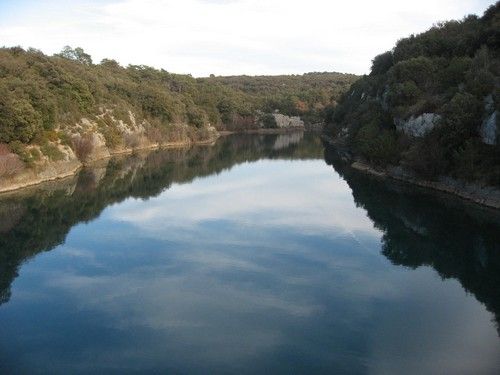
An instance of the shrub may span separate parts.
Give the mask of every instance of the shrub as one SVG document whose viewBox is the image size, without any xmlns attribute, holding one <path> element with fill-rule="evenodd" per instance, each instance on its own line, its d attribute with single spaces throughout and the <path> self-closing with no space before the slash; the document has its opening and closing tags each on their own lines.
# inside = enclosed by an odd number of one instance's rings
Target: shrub
<svg viewBox="0 0 500 375">
<path fill-rule="evenodd" d="M 124 143 L 126 147 L 131 148 L 135 148 L 139 146 L 140 146 L 141 137 L 139 134 L 135 133 L 126 133 L 124 136 Z"/>
<path fill-rule="evenodd" d="M 385 165 L 395 163 L 398 161 L 399 149 L 398 142 L 395 133 L 389 130 L 381 129 L 373 123 L 371 123 L 362 127 L 357 134 L 355 140 L 356 149 L 366 158 L 371 162 L 381 165 Z"/>
<path fill-rule="evenodd" d="M 468 93 L 464 93 L 458 92 L 443 108 L 442 112 L 444 125 L 439 133 L 443 145 L 449 148 L 452 148 L 463 143 L 468 138 L 477 134 L 477 130 L 480 124 L 482 115 L 482 103 L 472 95 Z"/>
<path fill-rule="evenodd" d="M 4 144 L 0 143 L 0 156 L 4 156 L 10 154 L 11 152 L 9 146 L 6 144 Z"/>
<path fill-rule="evenodd" d="M 66 145 L 71 147 L 72 141 L 71 143 L 71 138 L 68 133 L 67 133 L 63 131 L 59 131 L 58 133 L 57 131 L 57 135 L 60 140 L 61 144 Z"/>
<path fill-rule="evenodd" d="M 388 100 L 391 106 L 396 107 L 400 107 L 402 106 L 407 107 L 415 103 L 422 95 L 422 93 L 418 86 L 412 81 L 406 81 L 401 83 L 396 83 L 392 85 L 388 94 Z M 404 112 L 404 110 L 401 111 Z"/>
<path fill-rule="evenodd" d="M 131 126 L 132 124 L 130 116 L 128 110 L 122 106 L 118 106 L 113 109 L 113 113 L 114 117 L 118 120 L 120 120 L 127 125 Z"/>
<path fill-rule="evenodd" d="M 189 107 L 187 111 L 187 114 L 188 124 L 193 125 L 197 128 L 200 128 L 204 126 L 207 122 L 207 117 L 205 113 L 195 107 Z"/>
<path fill-rule="evenodd" d="M 92 152 L 94 148 L 93 136 L 89 133 L 75 136 L 72 138 L 72 147 L 76 155 L 80 161 L 85 162 L 88 158 Z"/>
<path fill-rule="evenodd" d="M 31 162 L 35 162 L 40 160 L 42 156 L 41 153 L 38 148 L 30 148 L 28 152 L 29 152 L 29 157 Z"/>
<path fill-rule="evenodd" d="M 105 126 L 100 128 L 100 130 L 103 135 L 105 139 L 106 146 L 111 149 L 117 148 L 118 147 L 123 144 L 124 140 L 123 134 L 122 133 L 117 127 L 113 126 Z"/>
<path fill-rule="evenodd" d="M 0 177 L 10 177 L 20 172 L 24 169 L 24 163 L 20 159 L 18 155 L 9 153 L 11 154 L 3 154 L 5 155 L 0 154 Z"/>
<path fill-rule="evenodd" d="M 8 100 L 0 97 L 0 141 L 6 142 L 8 143 L 16 140 L 27 143 L 33 139 L 37 131 L 42 128 L 42 120 L 40 114 L 36 111 L 28 100 L 15 98 Z"/>
<path fill-rule="evenodd" d="M 441 85 L 444 90 L 450 87 L 457 86 L 465 81 L 465 76 L 470 67 L 472 63 L 472 59 L 468 57 L 457 57 L 452 59 L 449 63 L 447 67 L 442 70 L 439 75 L 439 80 Z"/>
<path fill-rule="evenodd" d="M 59 161 L 64 159 L 64 154 L 55 144 L 51 143 L 47 143 L 43 145 L 42 144 L 41 149 L 42 153 L 47 156 L 50 160 L 55 161 Z"/>
<path fill-rule="evenodd" d="M 260 119 L 262 123 L 264 128 L 277 128 L 277 125 L 275 117 L 271 114 L 267 113 L 260 117 Z"/>
<path fill-rule="evenodd" d="M 25 146 L 22 142 L 18 141 L 14 141 L 9 144 L 9 146 L 10 150 L 14 153 L 18 155 L 21 155 L 25 150 Z"/>
<path fill-rule="evenodd" d="M 165 133 L 166 133 L 164 128 L 157 127 L 153 126 L 147 126 L 146 129 L 146 136 L 151 142 L 161 144 L 167 137 Z"/>
<path fill-rule="evenodd" d="M 403 156 L 402 164 L 408 167 L 416 172 L 420 175 L 426 178 L 432 179 L 439 175 L 444 173 L 448 166 L 448 162 L 446 159 L 445 153 L 437 138 L 430 135 L 421 140 L 412 146 Z"/>
<path fill-rule="evenodd" d="M 479 69 L 481 70 L 474 71 L 467 74 L 466 83 L 467 91 L 473 94 L 478 98 L 482 98 L 486 96 L 494 91 L 495 83 L 495 77 L 492 73 L 485 69 Z"/>
<path fill-rule="evenodd" d="M 397 63 L 391 71 L 392 78 L 398 82 L 412 81 L 422 90 L 427 89 L 435 85 L 435 73 L 437 68 L 436 61 L 429 58 L 420 56 L 421 57 L 414 58 Z"/>
<path fill-rule="evenodd" d="M 30 167 L 33 167 L 36 161 L 40 160 L 40 154 L 37 148 L 27 148 L 24 144 L 19 141 L 13 141 L 9 146 L 12 152 L 18 156 L 20 160 L 26 164 Z"/>
</svg>

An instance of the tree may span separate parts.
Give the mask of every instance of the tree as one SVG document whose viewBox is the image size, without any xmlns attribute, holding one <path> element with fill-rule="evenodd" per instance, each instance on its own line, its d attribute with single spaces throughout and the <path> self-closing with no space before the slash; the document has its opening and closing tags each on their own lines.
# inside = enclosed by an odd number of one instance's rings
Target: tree
<svg viewBox="0 0 500 375">
<path fill-rule="evenodd" d="M 443 121 L 447 134 L 446 138 L 450 140 L 452 145 L 461 144 L 468 138 L 476 134 L 481 120 L 481 102 L 471 94 L 467 93 L 457 93 L 448 104 L 445 105 L 443 109 Z"/>
<path fill-rule="evenodd" d="M 100 65 L 110 68 L 117 69 L 121 67 L 119 63 L 115 60 L 114 59 L 110 59 L 104 58 L 103 60 L 102 58 Z"/>
<path fill-rule="evenodd" d="M 69 46 L 65 46 L 62 50 L 59 55 L 60 56 L 64 58 L 72 60 L 77 61 L 85 65 L 92 65 L 92 59 L 90 55 L 86 53 L 85 52 L 81 47 L 77 47 L 74 49 Z"/>
<path fill-rule="evenodd" d="M 393 55 L 391 51 L 388 51 L 384 53 L 377 56 L 372 60 L 371 75 L 377 75 L 386 73 L 393 65 Z"/>
<path fill-rule="evenodd" d="M 22 142 L 27 143 L 32 140 L 38 130 L 42 129 L 42 120 L 40 114 L 36 111 L 28 100 L 15 98 L 8 101 L 0 102 L 0 141 L 5 142 L 10 142 L 18 140 Z"/>
</svg>

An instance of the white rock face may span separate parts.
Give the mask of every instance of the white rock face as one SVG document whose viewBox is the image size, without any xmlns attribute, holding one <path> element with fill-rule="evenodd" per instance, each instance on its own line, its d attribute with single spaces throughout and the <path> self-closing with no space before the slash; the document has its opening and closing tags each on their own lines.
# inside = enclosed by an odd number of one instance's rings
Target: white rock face
<svg viewBox="0 0 500 375">
<path fill-rule="evenodd" d="M 495 105 L 493 95 L 490 94 L 485 98 L 484 103 L 485 117 L 479 129 L 479 133 L 483 143 L 490 145 L 496 145 L 497 141 L 498 133 L 499 133 L 497 123 L 498 111 L 495 110 Z"/>
<path fill-rule="evenodd" d="M 495 111 L 489 116 L 484 120 L 480 128 L 480 135 L 483 143 L 490 145 L 497 145 L 497 135 L 498 131 L 497 126 L 497 115 L 498 111 Z"/>
<path fill-rule="evenodd" d="M 425 113 L 415 118 L 413 115 L 410 119 L 406 120 L 395 119 L 395 123 L 397 130 L 402 132 L 410 136 L 417 137 L 422 137 L 434 128 L 440 122 L 441 116 L 437 114 L 431 113 Z"/>
<path fill-rule="evenodd" d="M 279 113 L 274 113 L 273 115 L 276 122 L 277 127 L 280 128 L 288 128 L 299 127 L 303 128 L 304 126 L 304 122 L 297 116 L 290 117 Z"/>
</svg>

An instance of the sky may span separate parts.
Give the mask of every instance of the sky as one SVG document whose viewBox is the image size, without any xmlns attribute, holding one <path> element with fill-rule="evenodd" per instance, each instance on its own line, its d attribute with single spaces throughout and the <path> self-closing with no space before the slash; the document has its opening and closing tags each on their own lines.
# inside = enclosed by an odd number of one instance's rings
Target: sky
<svg viewBox="0 0 500 375">
<path fill-rule="evenodd" d="M 469 14 L 481 15 L 495 0 L 428 0 L 412 1 L 390 0 L 369 1 L 353 0 L 345 1 L 329 0 L 113 0 L 0 0 L 0 45 L 11 46 L 34 47 L 48 54 L 58 53 L 65 45 L 82 47 L 97 62 L 104 58 L 112 58 L 124 65 L 143 64 L 165 69 L 171 72 L 191 74 L 195 76 L 222 75 L 298 74 L 314 71 L 335 71 L 359 74 L 368 73 L 373 57 L 392 48 L 398 39 L 427 29 L 437 22 L 452 19 L 460 19 Z"/>
</svg>

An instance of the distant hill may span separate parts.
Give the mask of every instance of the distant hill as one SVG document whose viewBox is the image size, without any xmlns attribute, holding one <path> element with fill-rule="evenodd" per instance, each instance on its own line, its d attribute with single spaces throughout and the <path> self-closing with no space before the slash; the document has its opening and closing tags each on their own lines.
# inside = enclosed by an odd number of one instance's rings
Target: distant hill
<svg viewBox="0 0 500 375">
<path fill-rule="evenodd" d="M 472 15 L 460 20 L 439 23 L 426 32 L 400 40 L 393 49 L 374 58 L 370 74 L 357 81 L 342 97 L 334 112 L 329 116 L 325 130 L 326 134 L 347 146 L 354 156 L 378 167 L 401 166 L 429 179 L 444 175 L 500 186 L 500 156 L 498 114 L 500 103 L 499 81 L 500 63 L 499 55 L 500 35 L 500 1 L 487 10 L 482 17 Z"/>
<path fill-rule="evenodd" d="M 253 76 L 242 76 L 212 77 L 208 81 L 228 87 L 251 101 L 255 107 L 265 112 L 270 112 L 277 110 L 284 114 L 291 116 L 299 116 L 307 123 L 322 123 L 326 115 L 326 111 L 335 105 L 341 94 L 347 91 L 352 83 L 360 77 L 354 75 L 331 72 L 314 72 L 301 75 Z"/>
</svg>

